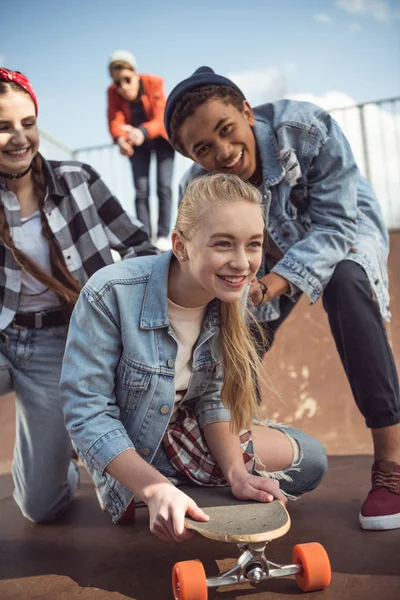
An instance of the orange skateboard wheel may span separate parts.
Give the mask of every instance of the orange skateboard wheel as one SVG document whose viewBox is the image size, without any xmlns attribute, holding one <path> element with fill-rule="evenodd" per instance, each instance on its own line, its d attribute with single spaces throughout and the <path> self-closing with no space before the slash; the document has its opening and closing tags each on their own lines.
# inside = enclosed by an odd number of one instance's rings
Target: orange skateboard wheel
<svg viewBox="0 0 400 600">
<path fill-rule="evenodd" d="M 329 558 L 326 551 L 322 545 L 316 542 L 299 544 L 294 547 L 292 553 L 292 562 L 296 564 L 302 564 L 303 572 L 295 575 L 299 587 L 305 592 L 324 589 L 329 586 L 331 579 L 331 568 Z"/>
<path fill-rule="evenodd" d="M 199 560 L 190 560 L 175 563 L 172 572 L 172 583 L 174 598 L 174 600 L 207 600 L 208 596 L 207 582 L 204 568 L 202 564 Z"/>
</svg>

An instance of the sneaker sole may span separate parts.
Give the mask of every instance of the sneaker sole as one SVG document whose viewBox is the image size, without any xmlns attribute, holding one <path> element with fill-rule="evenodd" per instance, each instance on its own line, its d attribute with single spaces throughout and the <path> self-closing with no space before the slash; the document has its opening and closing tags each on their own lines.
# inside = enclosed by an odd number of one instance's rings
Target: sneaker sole
<svg viewBox="0 0 400 600">
<path fill-rule="evenodd" d="M 388 530 L 400 528 L 400 513 L 392 515 L 386 515 L 370 517 L 364 517 L 360 512 L 359 516 L 359 520 L 361 528 L 365 530 Z"/>
</svg>

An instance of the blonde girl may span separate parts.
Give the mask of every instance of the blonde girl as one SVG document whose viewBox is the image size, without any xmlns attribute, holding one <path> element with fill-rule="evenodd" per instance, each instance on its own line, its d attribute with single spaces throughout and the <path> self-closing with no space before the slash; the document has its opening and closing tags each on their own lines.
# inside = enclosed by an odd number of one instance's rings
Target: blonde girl
<svg viewBox="0 0 400 600">
<path fill-rule="evenodd" d="M 236 176 L 217 174 L 196 179 L 188 186 L 180 204 L 176 225 L 172 237 L 172 250 L 158 257 L 148 257 L 106 267 L 91 278 L 84 288 L 72 317 L 63 368 L 61 389 L 67 429 L 96 485 L 103 504 L 116 522 L 128 517 L 136 497 L 150 506 L 150 530 L 163 540 L 182 541 L 191 535 L 184 527 L 185 513 L 200 521 L 208 517 L 178 486 L 186 481 L 201 485 L 229 485 L 237 498 L 269 502 L 275 497 L 284 501 L 316 487 L 326 470 L 326 454 L 320 443 L 297 430 L 269 423 L 254 425 L 253 418 L 257 411 L 256 381 L 262 366 L 251 341 L 243 297 L 260 266 L 263 242 L 264 221 L 260 195 L 256 189 Z"/>
</svg>

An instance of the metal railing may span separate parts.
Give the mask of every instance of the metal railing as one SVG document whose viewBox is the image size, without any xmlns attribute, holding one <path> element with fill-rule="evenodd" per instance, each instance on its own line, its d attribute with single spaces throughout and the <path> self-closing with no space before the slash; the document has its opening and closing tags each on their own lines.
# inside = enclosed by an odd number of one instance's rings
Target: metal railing
<svg viewBox="0 0 400 600">
<path fill-rule="evenodd" d="M 345 133 L 349 141 L 361 172 L 371 184 L 382 206 L 386 224 L 391 230 L 400 229 L 400 200 L 399 196 L 400 186 L 400 97 L 396 97 L 357 105 L 350 107 L 334 109 L 330 111 Z"/>
<path fill-rule="evenodd" d="M 347 107 L 335 108 L 330 111 L 344 132 L 351 146 L 361 172 L 372 185 L 382 206 L 386 224 L 390 230 L 400 229 L 400 97 L 396 97 Z M 102 176 L 107 185 L 119 199 L 126 210 L 133 212 L 133 201 L 134 193 L 130 162 L 118 152 L 118 148 L 113 144 L 86 147 L 71 150 L 41 131 L 41 151 L 45 147 L 45 155 L 54 158 L 71 158 L 91 164 Z M 176 212 L 178 183 L 185 170 L 190 166 L 191 161 L 176 154 L 173 183 L 174 197 L 173 220 Z M 150 166 L 150 182 L 153 183 L 150 198 L 151 212 L 154 226 L 157 218 L 157 204 L 155 192 L 155 183 L 156 179 L 154 164 Z"/>
</svg>

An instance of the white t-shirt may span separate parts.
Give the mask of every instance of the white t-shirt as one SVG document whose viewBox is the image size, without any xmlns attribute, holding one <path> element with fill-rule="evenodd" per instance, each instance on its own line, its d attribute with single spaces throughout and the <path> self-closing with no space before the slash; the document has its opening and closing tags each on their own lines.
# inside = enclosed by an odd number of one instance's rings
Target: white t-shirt
<svg viewBox="0 0 400 600">
<path fill-rule="evenodd" d="M 192 362 L 193 348 L 200 334 L 203 319 L 206 311 L 207 305 L 193 308 L 182 307 L 174 303 L 168 298 L 168 314 L 171 325 L 176 335 L 178 346 L 175 369 L 175 375 L 174 379 L 175 385 L 175 411 L 188 388 L 192 370 Z"/>
<path fill-rule="evenodd" d="M 51 274 L 50 258 L 49 253 L 49 244 L 42 234 L 42 229 L 40 215 L 40 211 L 38 210 L 28 217 L 21 218 L 22 234 L 22 244 L 20 248 L 23 252 L 43 270 Z M 30 274 L 22 270 L 22 277 L 18 311 L 29 312 L 38 312 L 40 311 L 59 308 L 60 304 L 58 296 L 51 290 L 47 288 Z"/>
</svg>

